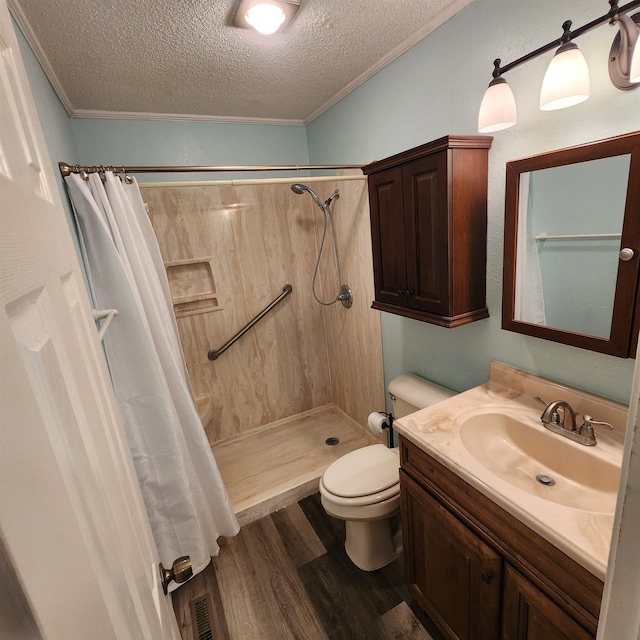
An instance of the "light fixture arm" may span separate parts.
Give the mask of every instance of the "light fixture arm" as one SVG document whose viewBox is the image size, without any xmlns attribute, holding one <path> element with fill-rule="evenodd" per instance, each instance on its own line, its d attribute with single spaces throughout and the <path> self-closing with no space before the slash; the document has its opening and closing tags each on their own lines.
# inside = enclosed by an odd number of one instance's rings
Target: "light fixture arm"
<svg viewBox="0 0 640 640">
<path fill-rule="evenodd" d="M 570 31 L 571 21 L 566 21 L 563 25 L 563 36 L 533 51 L 502 67 L 498 64 L 492 73 L 494 78 L 503 74 L 517 67 L 526 62 L 555 49 L 569 41 L 574 40 L 578 37 L 599 26 L 608 22 L 614 24 L 618 22 L 622 22 L 621 17 L 633 10 L 640 8 L 640 0 L 634 0 L 618 8 L 618 0 L 608 0 L 611 7 L 609 12 L 577 29 Z M 634 22 L 629 19 L 632 24 Z"/>
<path fill-rule="evenodd" d="M 616 18 L 616 23 L 619 28 L 619 32 L 613 42 L 609 57 L 609 75 L 614 85 L 618 88 L 624 90 L 634 88 L 635 84 L 630 80 L 630 76 L 634 47 L 640 46 L 637 44 L 640 37 L 640 14 L 635 14 L 633 18 L 627 15 L 621 15 Z"/>
</svg>

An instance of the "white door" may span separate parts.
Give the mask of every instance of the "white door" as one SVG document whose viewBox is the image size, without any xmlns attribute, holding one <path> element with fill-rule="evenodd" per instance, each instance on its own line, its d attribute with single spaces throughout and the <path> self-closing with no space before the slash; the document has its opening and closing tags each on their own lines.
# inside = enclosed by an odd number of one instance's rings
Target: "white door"
<svg viewBox="0 0 640 640">
<path fill-rule="evenodd" d="M 161 594 L 155 547 L 82 278 L 19 52 L 5 0 L 0 1 L 0 563 L 1 575 L 0 636 L 4 638 L 91 639 L 180 639 L 169 598 Z"/>
</svg>

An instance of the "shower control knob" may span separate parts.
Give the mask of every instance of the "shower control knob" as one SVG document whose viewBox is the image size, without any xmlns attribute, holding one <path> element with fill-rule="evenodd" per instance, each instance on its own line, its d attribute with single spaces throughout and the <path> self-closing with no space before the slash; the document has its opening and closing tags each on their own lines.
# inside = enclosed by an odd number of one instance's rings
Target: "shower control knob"
<svg viewBox="0 0 640 640">
<path fill-rule="evenodd" d="M 620 260 L 625 262 L 629 261 L 633 258 L 635 254 L 632 248 L 624 248 L 620 250 L 619 254 L 619 258 Z"/>
</svg>

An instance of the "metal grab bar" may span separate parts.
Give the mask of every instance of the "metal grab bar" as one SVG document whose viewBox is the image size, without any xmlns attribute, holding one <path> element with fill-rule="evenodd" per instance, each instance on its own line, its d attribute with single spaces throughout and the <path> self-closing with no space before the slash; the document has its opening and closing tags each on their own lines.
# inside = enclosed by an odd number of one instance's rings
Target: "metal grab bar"
<svg viewBox="0 0 640 640">
<path fill-rule="evenodd" d="M 250 329 L 280 302 L 291 293 L 293 289 L 291 284 L 285 284 L 280 295 L 274 300 L 254 318 L 239 331 L 228 341 L 223 346 L 218 349 L 211 349 L 208 353 L 208 359 L 214 361 Z"/>
</svg>

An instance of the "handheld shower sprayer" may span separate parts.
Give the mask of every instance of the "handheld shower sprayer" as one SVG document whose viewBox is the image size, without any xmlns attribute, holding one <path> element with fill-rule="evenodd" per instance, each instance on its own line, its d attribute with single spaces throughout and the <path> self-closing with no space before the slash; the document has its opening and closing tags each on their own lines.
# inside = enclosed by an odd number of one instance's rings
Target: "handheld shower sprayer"
<svg viewBox="0 0 640 640">
<path fill-rule="evenodd" d="M 315 192 L 311 188 L 304 184 L 299 183 L 295 183 L 291 185 L 292 191 L 297 194 L 302 195 L 305 191 L 310 194 L 316 204 L 322 209 L 323 205 L 321 201 Z"/>
<path fill-rule="evenodd" d="M 339 301 L 347 308 L 351 307 L 353 303 L 353 296 L 351 290 L 347 284 L 342 284 L 341 267 L 338 252 L 336 234 L 331 209 L 331 203 L 341 195 L 337 188 L 332 195 L 323 203 L 314 191 L 306 185 L 301 183 L 295 183 L 290 186 L 293 192 L 300 195 L 307 191 L 310 194 L 314 201 L 323 212 L 324 220 L 324 226 L 322 239 L 319 250 L 312 282 L 312 292 L 315 299 L 318 303 L 324 306 L 329 306 L 334 304 Z M 339 289 L 338 295 L 331 301 L 327 302 L 321 300 L 316 293 L 316 281 L 318 273 L 320 261 L 326 238 L 327 224 L 327 219 L 329 220 L 331 227 L 338 275 Z"/>
<path fill-rule="evenodd" d="M 297 194 L 302 194 L 307 191 L 311 196 L 316 204 L 322 209 L 325 207 L 330 206 L 334 199 L 339 198 L 340 194 L 339 190 L 337 188 L 332 195 L 323 203 L 314 191 L 308 186 L 304 184 L 299 183 L 295 183 L 291 185 L 292 191 Z"/>
</svg>

